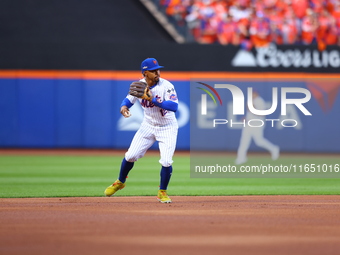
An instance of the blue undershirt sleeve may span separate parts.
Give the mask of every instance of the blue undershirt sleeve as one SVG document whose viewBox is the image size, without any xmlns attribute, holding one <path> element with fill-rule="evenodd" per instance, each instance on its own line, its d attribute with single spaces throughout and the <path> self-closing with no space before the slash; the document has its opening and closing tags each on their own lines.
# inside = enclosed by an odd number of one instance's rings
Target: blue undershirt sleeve
<svg viewBox="0 0 340 255">
<path fill-rule="evenodd" d="M 125 98 L 122 102 L 120 107 L 125 106 L 127 106 L 129 109 L 132 105 L 133 107 L 133 105 L 128 98 Z"/>
<path fill-rule="evenodd" d="M 161 108 L 165 110 L 167 110 L 171 111 L 176 112 L 178 108 L 178 103 L 171 101 L 170 100 L 161 102 L 162 103 L 157 102 L 157 100 L 158 99 L 154 98 L 152 99 L 152 103 Z"/>
</svg>

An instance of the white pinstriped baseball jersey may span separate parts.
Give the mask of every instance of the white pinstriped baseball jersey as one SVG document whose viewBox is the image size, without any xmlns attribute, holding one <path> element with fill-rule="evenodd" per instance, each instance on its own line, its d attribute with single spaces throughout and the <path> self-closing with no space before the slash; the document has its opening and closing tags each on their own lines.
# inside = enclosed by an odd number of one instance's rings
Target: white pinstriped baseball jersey
<svg viewBox="0 0 340 255">
<path fill-rule="evenodd" d="M 177 120 L 174 112 L 165 110 L 160 108 L 147 100 L 143 100 L 133 96 L 129 95 L 127 97 L 132 104 L 139 100 L 141 105 L 144 110 L 144 121 L 151 125 L 156 126 L 160 126 L 173 125 L 177 126 Z M 155 96 L 159 102 L 167 101 L 170 100 L 174 102 L 178 103 L 178 100 L 176 92 L 172 83 L 162 78 L 159 78 L 159 82 L 155 85 L 150 88 L 150 89 L 154 98 Z M 144 78 L 139 81 L 146 82 Z"/>
</svg>

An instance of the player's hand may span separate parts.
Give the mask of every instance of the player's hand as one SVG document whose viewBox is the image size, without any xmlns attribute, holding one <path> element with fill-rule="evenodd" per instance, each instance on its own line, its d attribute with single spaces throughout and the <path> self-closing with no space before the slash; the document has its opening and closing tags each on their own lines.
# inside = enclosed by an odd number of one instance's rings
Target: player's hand
<svg viewBox="0 0 340 255">
<path fill-rule="evenodd" d="M 151 90 L 150 90 L 148 86 L 145 90 L 144 95 L 143 94 L 142 98 L 151 102 L 153 98 Z"/>
<path fill-rule="evenodd" d="M 122 106 L 120 110 L 120 113 L 126 118 L 130 117 L 131 115 L 131 114 L 128 107 L 126 106 Z"/>
</svg>

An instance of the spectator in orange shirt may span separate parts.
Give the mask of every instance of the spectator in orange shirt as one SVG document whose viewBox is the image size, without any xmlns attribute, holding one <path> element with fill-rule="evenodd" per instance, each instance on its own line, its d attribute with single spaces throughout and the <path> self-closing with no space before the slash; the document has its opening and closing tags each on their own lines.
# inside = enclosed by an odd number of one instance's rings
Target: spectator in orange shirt
<svg viewBox="0 0 340 255">
<path fill-rule="evenodd" d="M 331 26 L 332 20 L 334 20 L 334 18 L 330 15 L 326 9 L 323 9 L 318 15 L 318 26 L 319 24 L 317 31 L 317 41 L 324 41 L 326 38 L 328 33 Z"/>
<path fill-rule="evenodd" d="M 165 8 L 166 6 L 166 14 L 170 16 L 174 16 L 176 11 L 176 7 L 180 4 L 180 0 L 168 0 L 166 1 L 162 1 L 161 5 L 162 4 Z"/>
<path fill-rule="evenodd" d="M 336 23 L 334 18 L 331 22 L 328 32 L 325 39 L 325 44 L 330 45 L 336 45 L 340 46 L 340 28 L 336 26 Z"/>
<path fill-rule="evenodd" d="M 334 17 L 336 26 L 339 27 L 340 27 L 340 1 L 336 1 L 338 2 L 334 3 L 332 12 L 331 13 L 332 16 Z"/>
<path fill-rule="evenodd" d="M 318 42 L 322 42 L 326 45 L 334 45 L 338 44 L 339 39 L 339 35 L 340 27 L 336 25 L 337 21 L 335 17 L 334 17 L 328 12 L 326 8 L 324 8 L 320 14 L 318 16 L 319 26 L 317 32 L 317 38 Z"/>
<path fill-rule="evenodd" d="M 308 8 L 306 11 L 306 16 L 303 18 L 301 28 L 302 29 L 301 36 L 302 43 L 307 45 L 318 42 L 317 41 L 317 36 L 318 22 L 314 12 L 313 13 L 312 9 Z"/>
<path fill-rule="evenodd" d="M 219 20 L 217 16 L 213 14 L 210 14 L 213 16 L 208 15 L 203 17 L 203 18 L 201 21 L 201 33 L 198 39 L 198 42 L 204 44 L 212 44 L 216 42 L 217 40 L 217 32 L 218 28 Z"/>
<path fill-rule="evenodd" d="M 249 30 L 250 24 L 250 20 L 245 18 L 240 20 L 239 20 L 237 24 L 237 34 L 236 32 L 237 40 L 237 44 L 249 44 L 250 38 Z"/>
<path fill-rule="evenodd" d="M 270 28 L 270 22 L 268 18 L 264 17 L 264 15 L 261 11 L 256 14 L 256 18 L 251 21 L 249 32 L 250 32 L 250 37 L 252 44 L 256 47 L 264 47 L 268 45 L 271 41 Z"/>
<path fill-rule="evenodd" d="M 223 45 L 233 44 L 235 45 L 239 44 L 239 41 L 237 37 L 237 23 L 233 21 L 231 16 L 225 13 L 224 17 L 223 18 L 219 24 L 218 29 L 217 38 L 218 36 L 218 42 Z"/>
<path fill-rule="evenodd" d="M 267 11 L 267 17 L 269 18 L 270 22 L 271 38 L 272 42 L 276 43 L 277 44 L 282 44 L 283 40 L 281 31 L 283 22 L 283 18 L 280 11 L 274 7 L 268 10 Z"/>
<path fill-rule="evenodd" d="M 299 21 L 296 17 L 294 12 L 291 10 L 290 12 L 289 8 L 283 19 L 283 23 L 281 27 L 282 41 L 283 44 L 294 44 L 298 43 L 299 33 L 299 28 L 298 30 L 299 25 Z"/>
</svg>

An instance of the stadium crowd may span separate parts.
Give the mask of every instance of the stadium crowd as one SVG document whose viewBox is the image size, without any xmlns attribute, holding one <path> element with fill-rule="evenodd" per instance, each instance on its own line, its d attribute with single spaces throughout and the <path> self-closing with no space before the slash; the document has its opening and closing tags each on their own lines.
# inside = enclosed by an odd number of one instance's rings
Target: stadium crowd
<svg viewBox="0 0 340 255">
<path fill-rule="evenodd" d="M 237 45 L 241 45 L 245 48 L 258 47 L 262 47 L 267 45 L 271 42 L 278 44 L 305 44 L 303 45 L 316 44 L 322 50 L 328 45 L 340 45 L 340 0 L 160 0 L 159 4 L 165 11 L 167 15 L 173 17 L 179 26 L 187 25 L 193 38 L 199 43 L 208 44 L 218 43 L 225 45 L 230 44 Z"/>
</svg>

